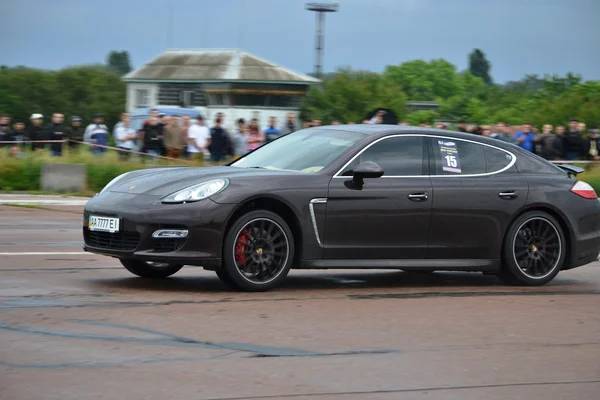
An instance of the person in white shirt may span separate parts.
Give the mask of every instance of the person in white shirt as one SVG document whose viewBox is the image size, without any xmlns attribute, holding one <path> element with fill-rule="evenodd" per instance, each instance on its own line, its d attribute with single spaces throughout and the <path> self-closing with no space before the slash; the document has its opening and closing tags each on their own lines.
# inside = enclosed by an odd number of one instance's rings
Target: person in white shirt
<svg viewBox="0 0 600 400">
<path fill-rule="evenodd" d="M 116 142 L 117 147 L 124 150 L 135 150 L 136 145 L 134 141 L 137 137 L 136 133 L 134 129 L 130 127 L 130 119 L 128 113 L 122 113 L 121 118 L 121 122 L 116 125 L 114 130 L 114 134 Z M 126 160 L 129 159 L 131 153 L 127 151 L 120 151 L 119 155 L 122 160 Z"/>
<path fill-rule="evenodd" d="M 209 155 L 207 148 L 206 149 L 207 142 L 210 137 L 210 131 L 204 123 L 204 119 L 200 114 L 196 119 L 197 123 L 189 127 L 188 132 L 188 146 L 187 150 L 190 157 L 195 160 L 203 162 Z"/>
</svg>

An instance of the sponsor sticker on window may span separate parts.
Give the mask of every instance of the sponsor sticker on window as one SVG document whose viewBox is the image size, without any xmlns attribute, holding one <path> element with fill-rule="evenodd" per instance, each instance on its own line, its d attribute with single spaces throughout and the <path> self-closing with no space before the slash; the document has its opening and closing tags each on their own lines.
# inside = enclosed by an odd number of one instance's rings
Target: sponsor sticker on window
<svg viewBox="0 0 600 400">
<path fill-rule="evenodd" d="M 442 140 L 438 140 L 438 142 L 442 159 L 442 167 L 443 171 L 453 172 L 457 173 L 461 173 L 460 161 L 458 152 L 457 147 L 455 142 L 446 141 Z"/>
</svg>

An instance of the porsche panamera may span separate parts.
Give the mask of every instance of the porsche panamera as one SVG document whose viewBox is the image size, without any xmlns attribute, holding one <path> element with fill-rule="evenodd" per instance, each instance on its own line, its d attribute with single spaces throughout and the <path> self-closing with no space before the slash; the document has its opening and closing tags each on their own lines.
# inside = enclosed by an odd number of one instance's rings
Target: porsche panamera
<svg viewBox="0 0 600 400">
<path fill-rule="evenodd" d="M 235 290 L 267 291 L 280 285 L 291 269 L 396 269 L 408 271 L 474 271 L 496 275 L 507 284 L 542 285 L 552 281 L 558 273 L 594 262 L 600 253 L 600 203 L 592 186 L 576 178 L 584 170 L 570 165 L 555 165 L 512 144 L 487 137 L 435 129 L 386 125 L 338 125 L 303 129 L 277 139 L 222 167 L 171 167 L 137 170 L 118 176 L 84 206 L 84 250 L 117 258 L 128 271 L 143 278 L 167 278 L 187 265 L 214 271 L 223 282 Z"/>
</svg>

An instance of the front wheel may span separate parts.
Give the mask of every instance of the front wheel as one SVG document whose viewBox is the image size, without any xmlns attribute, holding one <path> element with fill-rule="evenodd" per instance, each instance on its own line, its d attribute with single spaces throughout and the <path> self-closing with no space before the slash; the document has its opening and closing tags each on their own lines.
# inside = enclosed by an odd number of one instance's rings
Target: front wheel
<svg viewBox="0 0 600 400">
<path fill-rule="evenodd" d="M 168 277 L 178 272 L 183 266 L 174 264 L 149 262 L 129 259 L 120 259 L 121 264 L 130 272 L 142 278 L 152 278 L 156 279 Z"/>
<path fill-rule="evenodd" d="M 543 285 L 554 279 L 561 269 L 565 259 L 566 247 L 566 238 L 557 220 L 545 212 L 533 211 L 524 214 L 515 220 L 508 231 L 503 250 L 503 270 L 500 276 L 501 280 L 507 283 L 520 285 L 535 286 Z"/>
<path fill-rule="evenodd" d="M 269 290 L 279 285 L 286 277 L 294 260 L 295 248 L 293 235 L 289 226 L 280 216 L 272 212 L 264 210 L 257 210 L 245 214 L 236 221 L 226 235 L 223 252 L 223 266 L 218 275 L 225 284 L 239 290 L 256 292 Z"/>
</svg>

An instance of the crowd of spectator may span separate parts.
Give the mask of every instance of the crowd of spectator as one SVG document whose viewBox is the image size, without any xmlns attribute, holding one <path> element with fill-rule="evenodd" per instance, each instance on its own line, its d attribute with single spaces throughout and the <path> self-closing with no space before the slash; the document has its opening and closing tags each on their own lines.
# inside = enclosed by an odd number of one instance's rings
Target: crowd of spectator
<svg viewBox="0 0 600 400">
<path fill-rule="evenodd" d="M 206 121 L 201 115 L 193 120 L 188 116 L 163 115 L 153 108 L 139 129 L 132 128 L 129 113 L 122 113 L 120 122 L 115 125 L 111 131 L 104 122 L 103 114 L 94 115 L 91 123 L 84 128 L 80 117 L 74 116 L 66 127 L 63 113 L 53 113 L 50 123 L 44 124 L 44 115 L 32 113 L 28 127 L 23 120 L 14 121 L 12 125 L 10 116 L 4 114 L 0 116 L 0 147 L 10 147 L 10 154 L 20 157 L 27 146 L 32 151 L 47 148 L 53 156 L 61 157 L 65 148 L 78 149 L 84 144 L 93 154 L 102 155 L 110 148 L 111 138 L 122 160 L 129 159 L 132 154 L 149 155 L 152 159 L 158 156 L 217 162 L 230 157 L 239 157 L 268 142 L 298 129 L 296 115 L 291 112 L 280 126 L 275 117 L 270 117 L 267 127 L 262 130 L 257 119 L 250 120 L 238 119 L 231 131 L 225 128 L 225 115 L 219 112 L 213 121 Z M 571 118 L 567 126 L 544 124 L 540 132 L 529 123 L 510 126 L 502 122 L 492 125 L 476 125 L 461 119 L 456 127 L 457 131 L 490 137 L 512 143 L 549 160 L 591 160 L 600 161 L 600 140 L 597 127 L 587 128 L 586 123 Z M 385 112 L 379 111 L 370 119 L 362 120 L 363 124 L 383 124 Z M 320 126 L 322 121 L 316 119 L 304 122 L 303 128 Z M 434 126 L 439 129 L 451 129 L 446 123 L 439 123 Z M 411 125 L 406 121 L 399 121 L 398 125 Z M 420 123 L 420 127 L 433 127 L 426 123 Z M 331 125 L 340 125 L 341 121 L 332 121 Z M 355 123 L 349 120 L 347 124 Z"/>
<path fill-rule="evenodd" d="M 27 148 L 33 151 L 40 149 L 49 149 L 52 156 L 59 157 L 63 155 L 63 149 L 67 146 L 72 149 L 79 149 L 84 144 L 94 155 L 102 155 L 110 149 L 112 141 L 122 160 L 127 160 L 134 154 L 143 154 L 151 157 L 186 158 L 200 161 L 209 160 L 217 163 L 227 157 L 239 157 L 254 149 L 279 137 L 297 130 L 296 115 L 291 112 L 280 127 L 276 117 L 270 117 L 267 128 L 261 129 L 258 119 L 246 120 L 238 119 L 232 132 L 225 128 L 225 113 L 218 113 L 214 121 L 208 122 L 201 114 L 192 120 L 189 116 L 169 115 L 161 114 L 153 108 L 138 130 L 132 127 L 129 113 L 122 113 L 119 122 L 110 130 L 105 123 L 103 114 L 95 114 L 90 124 L 83 128 L 81 118 L 76 116 L 72 118 L 69 126 L 64 125 L 64 116 L 61 112 L 53 114 L 50 123 L 44 125 L 44 117 L 40 114 L 31 114 L 29 127 L 24 121 L 18 120 L 11 125 L 11 117 L 5 114 L 0 117 L 0 147 L 9 147 L 11 156 L 21 157 Z"/>
</svg>

